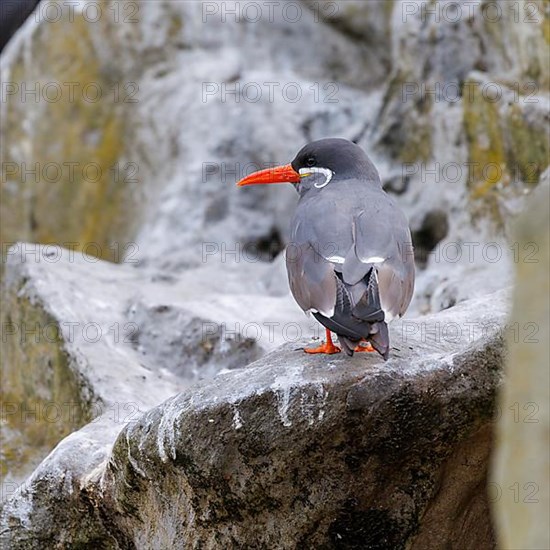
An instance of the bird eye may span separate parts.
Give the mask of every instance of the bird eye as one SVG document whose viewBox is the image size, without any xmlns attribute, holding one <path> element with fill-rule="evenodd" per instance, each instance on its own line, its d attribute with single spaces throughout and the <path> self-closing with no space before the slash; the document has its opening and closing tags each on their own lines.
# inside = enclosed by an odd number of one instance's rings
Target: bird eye
<svg viewBox="0 0 550 550">
<path fill-rule="evenodd" d="M 313 167 L 316 163 L 316 161 L 314 157 L 308 157 L 306 160 L 306 165 L 309 167 Z"/>
</svg>

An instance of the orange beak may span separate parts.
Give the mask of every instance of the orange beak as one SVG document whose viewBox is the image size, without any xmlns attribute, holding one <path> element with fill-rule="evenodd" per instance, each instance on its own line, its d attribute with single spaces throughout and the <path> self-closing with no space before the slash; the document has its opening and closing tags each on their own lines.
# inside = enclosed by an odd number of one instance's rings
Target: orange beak
<svg viewBox="0 0 550 550">
<path fill-rule="evenodd" d="M 245 177 L 238 182 L 237 186 L 253 185 L 260 184 L 292 183 L 300 183 L 300 174 L 294 170 L 290 164 L 282 166 L 279 166 L 255 172 Z"/>
</svg>

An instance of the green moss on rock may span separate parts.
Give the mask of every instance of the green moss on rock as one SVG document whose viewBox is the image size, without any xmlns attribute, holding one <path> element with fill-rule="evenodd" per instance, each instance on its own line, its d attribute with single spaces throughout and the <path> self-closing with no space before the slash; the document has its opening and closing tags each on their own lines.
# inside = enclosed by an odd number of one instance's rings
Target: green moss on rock
<svg viewBox="0 0 550 550">
<path fill-rule="evenodd" d="M 100 63 L 92 37 L 93 30 L 81 14 L 75 12 L 73 22 L 62 21 L 44 24 L 29 38 L 30 55 L 19 52 L 10 66 L 10 81 L 19 88 L 16 94 L 8 96 L 1 125 L 2 141 L 8 145 L 1 154 L 4 167 L 2 181 L 3 206 L 0 239 L 3 243 L 23 240 L 41 243 L 77 243 L 70 246 L 112 261 L 114 256 L 109 246 L 115 241 L 127 241 L 132 235 L 137 205 L 134 201 L 135 194 L 131 187 L 137 185 L 125 178 L 125 142 L 128 135 L 128 107 L 133 104 L 124 103 L 124 81 L 116 71 L 105 69 Z M 32 95 L 23 96 L 23 87 L 37 90 L 37 102 Z M 87 247 L 88 242 L 97 245 Z"/>
<path fill-rule="evenodd" d="M 541 175 L 548 165 L 550 154 L 548 134 L 534 131 L 529 125 L 521 109 L 517 104 L 512 104 L 505 120 L 505 122 L 510 142 L 510 147 L 508 153 L 509 162 L 514 166 L 516 166 L 523 181 L 530 186 L 536 185 L 539 181 Z"/>
<path fill-rule="evenodd" d="M 2 401 L 2 453 L 1 474 L 16 478 L 23 476 L 64 437 L 91 421 L 93 413 L 89 390 L 71 368 L 57 321 L 44 310 L 39 303 L 35 303 L 25 296 L 20 287 L 19 291 L 3 293 L 3 309 L 0 317 L 2 325 L 1 384 L 0 394 Z"/>
<path fill-rule="evenodd" d="M 464 121 L 464 128 L 468 152 L 468 186 L 473 217 L 488 216 L 499 226 L 503 223 L 498 203 L 502 190 L 514 184 L 514 188 L 520 190 L 532 188 L 539 182 L 540 176 L 547 166 L 550 153 L 548 134 L 543 119 L 544 115 L 538 116 L 538 101 L 526 102 L 512 90 L 508 90 L 502 85 L 504 92 L 500 98 L 492 98 L 482 82 L 475 79 L 471 79 L 465 82 L 463 95 Z"/>
</svg>

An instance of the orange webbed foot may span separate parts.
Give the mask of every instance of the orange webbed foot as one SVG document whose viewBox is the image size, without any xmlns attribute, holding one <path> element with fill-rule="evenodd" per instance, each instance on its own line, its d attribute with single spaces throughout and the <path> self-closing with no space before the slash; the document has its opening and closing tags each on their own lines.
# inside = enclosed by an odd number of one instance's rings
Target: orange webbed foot
<svg viewBox="0 0 550 550">
<path fill-rule="evenodd" d="M 304 348 L 304 352 L 311 354 L 333 354 L 340 353 L 341 349 L 336 346 L 331 342 L 326 342 L 315 348 Z"/>
<path fill-rule="evenodd" d="M 326 328 L 326 336 L 327 340 L 326 343 L 322 344 L 316 348 L 304 348 L 304 352 L 311 354 L 329 354 L 329 355 L 338 353 L 342 350 L 333 344 L 331 335 L 330 331 Z"/>
<path fill-rule="evenodd" d="M 365 345 L 358 344 L 354 350 L 354 352 L 358 353 L 363 352 L 374 352 L 376 351 L 368 341 Z"/>
</svg>

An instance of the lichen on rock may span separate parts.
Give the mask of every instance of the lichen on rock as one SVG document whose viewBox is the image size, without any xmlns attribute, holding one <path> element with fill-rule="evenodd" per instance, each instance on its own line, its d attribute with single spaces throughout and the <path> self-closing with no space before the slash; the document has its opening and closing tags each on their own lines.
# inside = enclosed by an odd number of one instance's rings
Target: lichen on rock
<svg viewBox="0 0 550 550">
<path fill-rule="evenodd" d="M 18 36 L 22 48 L 11 48 L 2 58 L 2 69 L 10 86 L 3 101 L 0 131 L 6 147 L 2 147 L 2 209 L 1 242 L 9 245 L 21 240 L 45 243 L 58 243 L 114 261 L 121 261 L 112 253 L 113 242 L 125 243 L 135 232 L 135 222 L 139 209 L 139 197 L 135 188 L 139 180 L 130 153 L 132 119 L 130 115 L 136 98 L 129 98 L 130 88 L 122 73 L 106 66 L 95 42 L 97 27 L 105 24 L 105 17 L 92 24 L 79 10 L 65 11 L 59 22 L 43 18 L 33 32 L 29 29 L 27 36 Z"/>
</svg>

